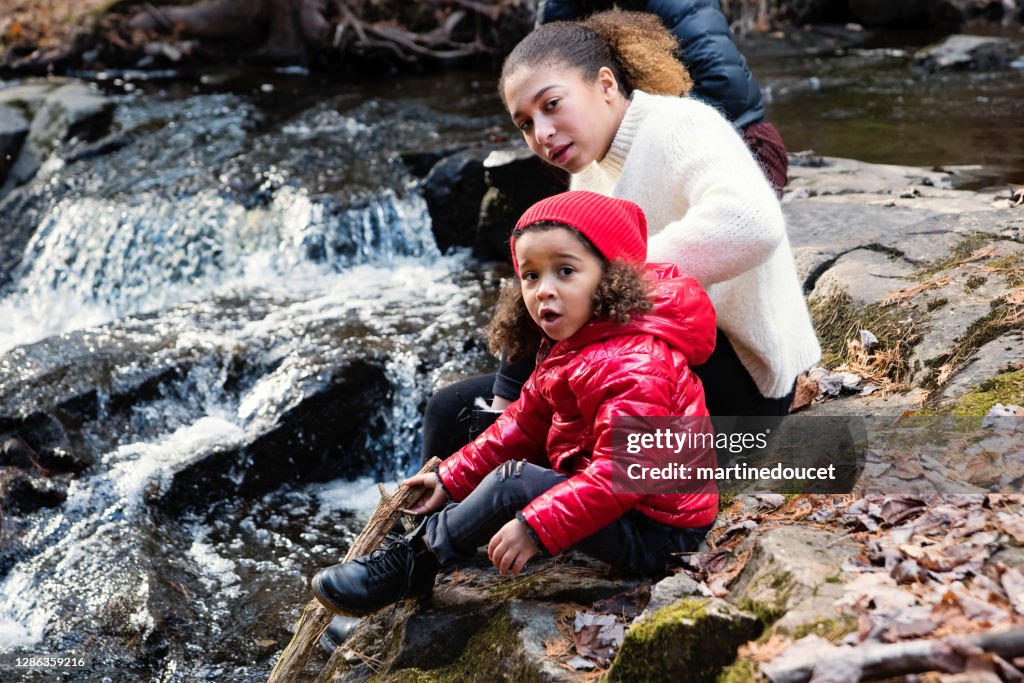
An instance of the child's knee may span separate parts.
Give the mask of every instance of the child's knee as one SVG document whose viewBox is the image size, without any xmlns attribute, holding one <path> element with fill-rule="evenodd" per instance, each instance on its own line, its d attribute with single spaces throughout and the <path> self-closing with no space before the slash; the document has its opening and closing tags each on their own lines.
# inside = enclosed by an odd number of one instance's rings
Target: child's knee
<svg viewBox="0 0 1024 683">
<path fill-rule="evenodd" d="M 524 461 L 508 461 L 499 466 L 487 476 L 481 484 L 494 499 L 500 502 L 501 507 L 510 512 L 515 512 L 523 508 L 539 494 L 529 476 L 523 476 L 528 468 L 537 467 Z"/>
<path fill-rule="evenodd" d="M 528 464 L 526 460 L 517 461 L 511 460 L 504 463 L 496 469 L 496 473 L 499 480 L 503 482 L 508 480 L 517 479 L 521 477 L 524 467 Z"/>
</svg>

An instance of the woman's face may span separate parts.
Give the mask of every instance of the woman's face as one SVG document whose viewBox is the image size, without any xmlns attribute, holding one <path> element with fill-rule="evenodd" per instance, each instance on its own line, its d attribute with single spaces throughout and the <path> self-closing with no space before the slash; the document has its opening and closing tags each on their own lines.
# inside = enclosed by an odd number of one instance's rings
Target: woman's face
<svg viewBox="0 0 1024 683">
<path fill-rule="evenodd" d="M 608 150 L 628 105 L 610 69 L 602 68 L 593 82 L 586 82 L 581 70 L 563 65 L 553 64 L 536 68 L 520 67 L 506 78 L 503 93 L 504 100 L 514 123 L 521 131 L 529 147 L 537 156 L 571 173 L 577 173 L 594 161 L 602 160 Z"/>
</svg>

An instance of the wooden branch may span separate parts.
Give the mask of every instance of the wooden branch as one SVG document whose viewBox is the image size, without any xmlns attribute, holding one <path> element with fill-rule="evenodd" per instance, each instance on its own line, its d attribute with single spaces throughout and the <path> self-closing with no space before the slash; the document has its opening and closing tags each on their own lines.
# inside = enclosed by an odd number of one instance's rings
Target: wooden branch
<svg viewBox="0 0 1024 683">
<path fill-rule="evenodd" d="M 897 676 L 934 671 L 953 673 L 963 671 L 966 655 L 972 649 L 991 652 L 1008 659 L 1024 655 L 1024 627 L 1008 631 L 955 636 L 945 638 L 908 641 L 890 644 L 870 643 L 848 648 L 830 649 L 827 653 L 815 652 L 788 661 L 784 654 L 775 660 L 777 665 L 769 662 L 761 666 L 761 672 L 773 683 L 803 683 L 810 680 L 817 662 L 825 661 L 830 669 L 846 671 L 861 669 L 861 680 L 883 679 Z"/>
<path fill-rule="evenodd" d="M 300 679 L 303 668 L 317 645 L 319 639 L 334 615 L 313 598 L 302 612 L 293 637 L 282 653 L 270 675 L 267 683 L 293 683 Z M 423 495 L 424 489 L 400 486 L 394 494 L 381 500 L 362 532 L 353 543 L 345 557 L 344 562 L 368 554 L 378 546 L 402 515 L 402 510 L 409 507 Z M 420 473 L 432 472 L 441 461 L 434 456 L 421 468 Z"/>
</svg>

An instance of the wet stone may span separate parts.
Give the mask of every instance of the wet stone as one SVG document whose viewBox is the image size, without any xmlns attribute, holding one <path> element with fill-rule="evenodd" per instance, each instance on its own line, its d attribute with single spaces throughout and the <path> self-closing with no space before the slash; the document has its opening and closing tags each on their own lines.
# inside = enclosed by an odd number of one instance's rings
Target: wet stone
<svg viewBox="0 0 1024 683">
<path fill-rule="evenodd" d="M 1007 68 L 1014 59 L 1017 51 L 1008 39 L 993 36 L 951 35 L 939 43 L 921 49 L 914 56 L 913 67 L 931 73 L 948 70 L 987 70 Z"/>
</svg>

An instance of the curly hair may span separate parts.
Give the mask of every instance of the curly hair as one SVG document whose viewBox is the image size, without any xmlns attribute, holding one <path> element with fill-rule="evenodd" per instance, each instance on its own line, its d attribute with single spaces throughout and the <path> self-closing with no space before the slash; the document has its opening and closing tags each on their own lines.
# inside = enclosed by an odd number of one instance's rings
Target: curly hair
<svg viewBox="0 0 1024 683">
<path fill-rule="evenodd" d="M 635 88 L 653 94 L 680 96 L 688 94 L 693 84 L 687 69 L 676 57 L 678 46 L 675 38 L 662 24 L 658 17 L 650 13 L 611 10 L 597 13 L 582 22 L 560 21 L 540 26 L 524 38 L 504 60 L 498 89 L 503 98 L 507 79 L 521 67 L 534 68 L 540 66 L 563 65 L 580 70 L 586 82 L 592 82 L 602 67 L 609 67 L 627 98 Z"/>
<path fill-rule="evenodd" d="M 620 323 L 628 322 L 632 314 L 650 311 L 653 305 L 648 297 L 650 284 L 639 266 L 620 260 L 608 261 L 578 229 L 561 223 L 545 222 L 527 226 L 512 233 L 514 239 L 529 231 L 539 231 L 561 228 L 569 230 L 602 262 L 602 274 L 592 298 L 594 318 L 606 317 Z M 493 317 L 487 329 L 489 350 L 494 354 L 506 352 L 508 361 L 513 362 L 537 350 L 540 334 L 526 307 L 522 292 L 521 282 L 518 276 L 502 287 Z"/>
</svg>

